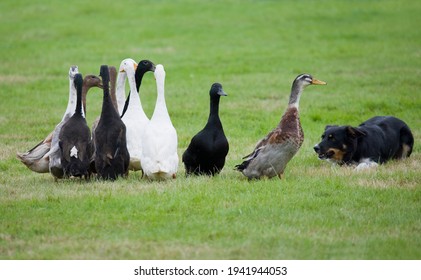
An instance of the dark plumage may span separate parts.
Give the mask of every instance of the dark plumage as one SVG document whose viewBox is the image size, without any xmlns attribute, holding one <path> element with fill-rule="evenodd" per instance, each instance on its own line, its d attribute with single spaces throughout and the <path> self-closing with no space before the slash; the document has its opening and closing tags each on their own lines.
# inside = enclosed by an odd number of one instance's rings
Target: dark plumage
<svg viewBox="0 0 421 280">
<path fill-rule="evenodd" d="M 229 150 L 229 145 L 226 137 L 224 133 L 223 127 L 218 114 L 220 97 L 228 95 L 222 90 L 222 85 L 218 83 L 214 83 L 211 88 L 209 93 L 210 97 L 210 112 L 207 124 L 202 130 L 193 137 L 187 149 L 183 154 L 182 159 L 184 163 L 187 175 L 193 174 L 198 175 L 214 175 L 219 173 L 224 166 L 226 157 Z"/>
<path fill-rule="evenodd" d="M 59 145 L 61 152 L 61 162 L 64 174 L 64 177 L 80 177 L 84 176 L 86 180 L 90 177 L 89 164 L 92 151 L 91 150 L 91 134 L 83 113 L 82 102 L 82 90 L 83 80 L 81 74 L 76 74 L 74 82 L 77 93 L 77 97 L 76 110 L 70 119 L 64 123 L 59 135 Z"/>
<path fill-rule="evenodd" d="M 281 177 L 288 163 L 298 151 L 302 144 L 304 139 L 304 134 L 300 123 L 298 107 L 301 94 L 305 87 L 312 84 L 323 85 L 327 83 L 312 78 L 309 74 L 303 74 L 296 77 L 292 85 L 288 107 L 277 127 L 273 130 L 264 138 L 258 142 L 253 152 L 245 157 L 243 162 L 234 168 L 239 171 L 249 179 L 259 179 L 263 177 L 271 178 L 275 176 Z"/>
<path fill-rule="evenodd" d="M 130 159 L 126 144 L 126 128 L 112 102 L 109 90 L 109 74 L 107 65 L 102 65 L 100 71 L 103 83 L 103 103 L 102 110 L 99 122 L 95 132 L 94 142 L 95 148 L 95 168 L 99 178 L 114 180 L 119 176 L 126 176 L 128 173 L 129 157 Z"/>
<path fill-rule="evenodd" d="M 56 180 L 62 178 L 64 175 L 64 171 L 61 162 L 61 151 L 59 145 L 59 135 L 62 127 L 67 120 L 74 114 L 75 108 L 75 102 L 77 99 L 76 89 L 74 83 L 74 78 L 76 73 L 78 73 L 78 66 L 72 66 L 69 71 L 69 81 L 70 85 L 68 106 L 64 115 L 61 122 L 54 129 L 51 141 L 50 149 L 47 154 L 44 155 L 44 157 L 48 157 L 49 161 L 49 170 L 55 179 Z M 82 106 L 86 115 L 86 103 L 86 97 L 88 90 L 92 87 L 97 87 L 102 88 L 102 84 L 100 78 L 94 75 L 88 75 L 83 78 L 82 95 Z"/>
<path fill-rule="evenodd" d="M 110 95 L 112 103 L 116 110 L 118 111 L 118 106 L 116 96 L 116 87 L 117 71 L 115 67 L 113 66 L 108 66 L 110 83 L 111 88 L 110 91 Z M 99 121 L 100 117 L 99 115 L 96 120 L 93 122 L 92 127 L 92 142 L 93 150 L 90 162 L 90 167 L 91 173 L 97 173 L 95 167 L 95 145 L 94 147 L 95 139 L 95 131 Z M 102 89 L 102 85 L 101 83 L 101 87 Z"/>
<path fill-rule="evenodd" d="M 141 60 L 138 64 L 138 66 L 135 72 L 135 74 L 136 88 L 138 92 L 140 88 L 144 74 L 149 71 L 154 72 L 156 67 L 154 63 L 148 60 Z"/>
</svg>

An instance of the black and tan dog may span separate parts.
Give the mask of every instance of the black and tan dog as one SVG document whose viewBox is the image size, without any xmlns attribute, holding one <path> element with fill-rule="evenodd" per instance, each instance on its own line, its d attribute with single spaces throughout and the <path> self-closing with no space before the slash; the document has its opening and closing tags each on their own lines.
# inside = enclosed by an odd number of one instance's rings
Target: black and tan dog
<svg viewBox="0 0 421 280">
<path fill-rule="evenodd" d="M 347 126 L 326 126 L 320 143 L 314 146 L 314 150 L 318 155 L 320 159 L 325 159 L 340 165 L 347 164 L 357 164 L 359 169 L 383 163 L 391 159 L 401 159 L 410 156 L 413 148 L 414 139 L 410 129 L 406 123 L 399 119 L 392 116 L 376 116 L 364 122 L 357 127 Z"/>
</svg>

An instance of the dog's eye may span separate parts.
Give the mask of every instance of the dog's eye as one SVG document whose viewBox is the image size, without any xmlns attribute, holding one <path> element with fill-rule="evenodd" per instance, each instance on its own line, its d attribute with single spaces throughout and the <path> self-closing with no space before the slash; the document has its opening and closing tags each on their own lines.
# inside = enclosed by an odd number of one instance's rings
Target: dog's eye
<svg viewBox="0 0 421 280">
<path fill-rule="evenodd" d="M 328 137 L 328 139 L 334 141 L 335 139 L 331 133 Z"/>
</svg>

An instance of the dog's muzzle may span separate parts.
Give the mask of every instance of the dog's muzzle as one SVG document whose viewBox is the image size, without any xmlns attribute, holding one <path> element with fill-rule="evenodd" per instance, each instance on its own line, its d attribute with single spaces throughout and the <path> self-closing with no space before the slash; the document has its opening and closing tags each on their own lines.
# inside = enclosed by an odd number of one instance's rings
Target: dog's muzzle
<svg viewBox="0 0 421 280">
<path fill-rule="evenodd" d="M 322 152 L 320 147 L 319 144 L 317 144 L 313 147 L 314 149 L 314 150 L 318 155 L 319 159 L 323 160 L 332 158 L 333 154 L 334 156 L 334 151 L 330 150 L 329 150 L 326 152 Z"/>
</svg>

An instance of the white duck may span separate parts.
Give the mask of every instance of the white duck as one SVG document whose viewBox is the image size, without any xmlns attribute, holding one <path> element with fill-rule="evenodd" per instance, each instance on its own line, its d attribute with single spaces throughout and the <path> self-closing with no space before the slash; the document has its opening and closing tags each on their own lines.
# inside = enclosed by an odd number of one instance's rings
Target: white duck
<svg viewBox="0 0 421 280">
<path fill-rule="evenodd" d="M 122 65 L 123 66 L 125 62 L 128 63 L 134 63 L 134 60 L 128 58 L 128 59 L 123 60 L 120 65 L 118 74 L 117 78 L 116 89 L 116 94 L 117 108 L 116 106 L 119 115 L 121 116 L 123 112 L 126 100 L 126 91 L 125 93 L 126 84 L 127 72 L 122 69 Z"/>
<path fill-rule="evenodd" d="M 145 125 L 149 122 L 149 120 L 142 107 L 141 101 L 136 87 L 135 76 L 135 71 L 138 65 L 133 59 L 128 58 L 122 61 L 120 65 L 116 91 L 118 107 L 121 116 L 121 105 L 122 97 L 125 96 L 124 90 L 125 78 L 129 80 L 130 92 L 127 109 L 126 110 L 121 118 L 126 126 L 126 136 L 127 146 L 130 156 L 129 170 L 137 171 L 142 169 L 140 160 L 142 143 L 141 138 Z"/>
<path fill-rule="evenodd" d="M 141 162 L 144 173 L 148 179 L 161 179 L 176 178 L 176 174 L 179 160 L 177 152 L 177 134 L 169 116 L 166 105 L 164 92 L 165 76 L 165 71 L 163 65 L 157 65 L 154 73 L 157 86 L 157 99 L 154 111 L 150 121 L 146 126 L 142 138 L 143 148 L 142 146 Z"/>
</svg>

